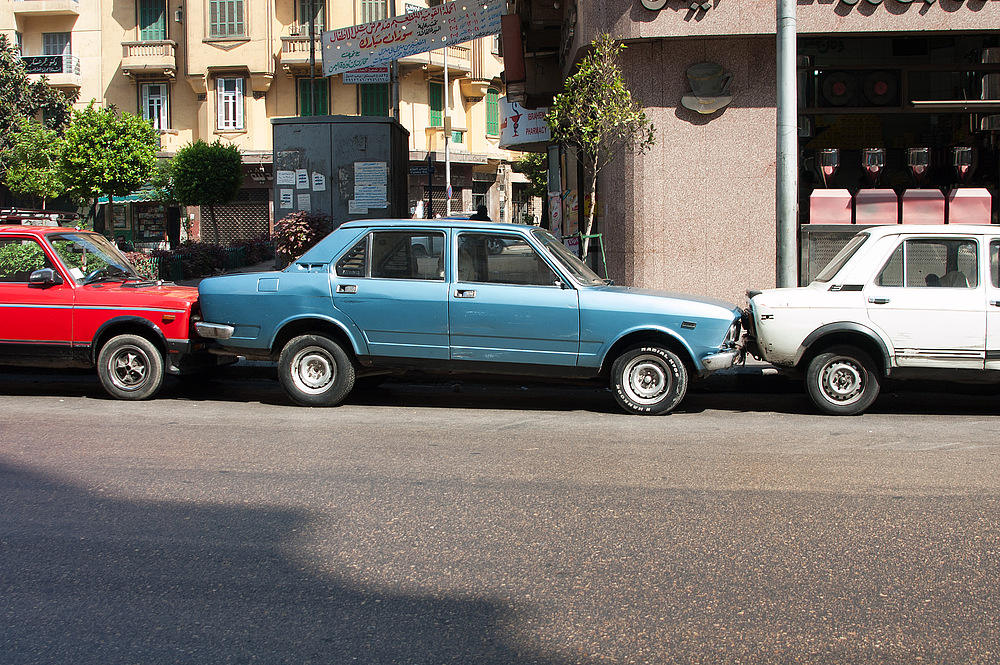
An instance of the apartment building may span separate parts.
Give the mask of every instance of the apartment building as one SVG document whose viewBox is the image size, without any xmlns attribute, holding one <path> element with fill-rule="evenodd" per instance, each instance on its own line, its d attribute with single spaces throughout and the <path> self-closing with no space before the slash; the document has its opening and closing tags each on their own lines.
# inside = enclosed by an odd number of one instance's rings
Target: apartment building
<svg viewBox="0 0 1000 665">
<path fill-rule="evenodd" d="M 245 181 L 237 201 L 216 210 L 224 240 L 258 235 L 274 224 L 271 118 L 316 115 L 390 116 L 395 112 L 390 83 L 354 81 L 356 77 L 322 75 L 321 32 L 406 13 L 439 3 L 435 0 L 165 0 L 11 0 L 0 5 L 0 31 L 20 45 L 22 57 L 32 76 L 46 75 L 51 85 L 79 91 L 79 107 L 91 102 L 142 115 L 159 131 L 162 157 L 169 158 L 181 147 L 199 139 L 237 145 L 243 154 Z M 445 212 L 445 117 L 450 118 L 449 148 L 452 191 L 451 211 L 464 211 L 486 204 L 493 218 L 519 222 L 524 199 L 519 194 L 521 177 L 509 168 L 516 154 L 499 148 L 499 97 L 502 93 L 499 39 L 487 38 L 448 47 L 448 91 L 444 86 L 445 54 L 441 50 L 398 60 L 399 120 L 409 132 L 410 209 L 420 201 L 433 214 Z M 114 202 L 115 231 L 141 245 L 162 239 L 171 210 L 160 202 L 148 201 L 142 190 Z M 182 210 L 186 226 L 196 237 L 200 226 L 200 210 Z"/>
</svg>

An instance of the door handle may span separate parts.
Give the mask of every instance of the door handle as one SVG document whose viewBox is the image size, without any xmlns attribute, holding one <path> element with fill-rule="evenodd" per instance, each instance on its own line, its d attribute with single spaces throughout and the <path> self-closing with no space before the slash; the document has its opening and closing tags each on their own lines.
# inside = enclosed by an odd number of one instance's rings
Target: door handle
<svg viewBox="0 0 1000 665">
<path fill-rule="evenodd" d="M 1000 307 L 1000 301 L 995 300 L 991 300 L 989 303 L 991 306 L 996 307 Z"/>
<path fill-rule="evenodd" d="M 476 298 L 476 291 L 474 290 L 457 289 L 454 293 L 456 298 Z"/>
<path fill-rule="evenodd" d="M 870 297 L 867 302 L 874 304 L 887 304 L 891 301 L 889 298 L 879 297 Z"/>
<path fill-rule="evenodd" d="M 336 293 L 341 294 L 357 294 L 357 286 L 352 284 L 338 284 L 336 288 Z"/>
</svg>

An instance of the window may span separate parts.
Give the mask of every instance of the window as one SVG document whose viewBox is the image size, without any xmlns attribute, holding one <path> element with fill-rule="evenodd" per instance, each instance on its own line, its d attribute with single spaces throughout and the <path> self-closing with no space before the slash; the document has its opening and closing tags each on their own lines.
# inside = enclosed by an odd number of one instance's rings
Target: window
<svg viewBox="0 0 1000 665">
<path fill-rule="evenodd" d="M 154 41 L 167 39 L 166 22 L 166 6 L 164 0 L 139 0 L 139 39 L 143 41 Z"/>
<path fill-rule="evenodd" d="M 460 131 L 452 131 L 450 138 L 451 142 L 461 144 L 464 140 L 464 132 Z"/>
<path fill-rule="evenodd" d="M 245 37 L 244 6 L 243 0 L 209 0 L 210 15 L 209 20 L 209 36 L 214 38 L 237 37 Z"/>
<path fill-rule="evenodd" d="M 978 284 L 978 269 L 977 246 L 973 240 L 917 239 L 906 241 L 898 246 L 878 276 L 876 282 L 879 286 L 896 287 L 923 287 L 976 288 Z"/>
<path fill-rule="evenodd" d="M 366 23 L 387 18 L 387 4 L 386 0 L 359 0 L 360 16 L 360 23 Z"/>
<path fill-rule="evenodd" d="M 459 238 L 458 277 L 460 281 L 521 285 L 554 286 L 557 280 L 556 274 L 548 264 L 527 241 L 519 236 L 492 234 L 464 233 Z"/>
<path fill-rule="evenodd" d="M 486 95 L 486 134 L 492 136 L 499 136 L 499 116 L 498 93 L 497 89 L 489 88 Z"/>
<path fill-rule="evenodd" d="M 51 265 L 47 263 L 45 255 L 40 245 L 35 240 L 3 239 L 0 242 L 0 283 L 27 283 L 31 272 Z"/>
<path fill-rule="evenodd" d="M 218 117 L 217 126 L 218 130 L 244 130 L 244 107 L 243 92 L 244 80 L 240 77 L 224 77 L 217 79 L 217 111 Z"/>
<path fill-rule="evenodd" d="M 431 81 L 428 85 L 429 122 L 429 126 L 438 127 L 443 125 L 444 95 L 443 83 Z"/>
<path fill-rule="evenodd" d="M 142 83 L 141 88 L 141 116 L 152 124 L 155 130 L 163 130 L 168 128 L 168 87 L 166 82 L 159 83 Z"/>
<path fill-rule="evenodd" d="M 43 33 L 43 55 L 68 55 L 72 53 L 71 44 L 71 33 L 64 32 L 62 33 Z"/>
<path fill-rule="evenodd" d="M 371 278 L 391 279 L 444 280 L 444 255 L 445 237 L 443 233 L 424 231 L 382 231 L 372 233 L 353 247 L 337 261 L 336 270 L 338 277 L 364 277 L 367 273 Z M 366 265 L 369 252 L 369 238 L 370 242 L 370 267 Z"/>
<path fill-rule="evenodd" d="M 311 6 L 314 22 L 314 31 L 317 38 L 325 29 L 325 4 L 324 0 L 299 0 L 298 5 L 298 24 L 308 27 L 310 23 L 310 8 Z"/>
<path fill-rule="evenodd" d="M 299 116 L 328 115 L 328 79 L 324 78 L 313 79 L 301 77 L 298 81 L 299 97 Z"/>
<path fill-rule="evenodd" d="M 366 116 L 385 117 L 389 115 L 389 88 L 388 84 L 380 83 L 358 85 L 359 91 L 361 115 Z"/>
</svg>

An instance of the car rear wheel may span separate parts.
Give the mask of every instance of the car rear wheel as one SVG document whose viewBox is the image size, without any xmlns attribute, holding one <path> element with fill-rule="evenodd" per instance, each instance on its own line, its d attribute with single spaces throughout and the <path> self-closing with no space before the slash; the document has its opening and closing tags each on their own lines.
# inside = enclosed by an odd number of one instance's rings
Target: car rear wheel
<svg viewBox="0 0 1000 665">
<path fill-rule="evenodd" d="M 337 342 L 320 335 L 303 335 L 294 338 L 286 344 L 279 355 L 278 370 L 280 382 L 290 398 L 299 404 L 306 406 L 333 406 L 342 402 L 354 387 L 355 369 L 348 356 Z"/>
<path fill-rule="evenodd" d="M 107 392 L 118 399 L 131 400 L 141 400 L 153 397 L 161 388 L 164 375 L 164 359 L 159 349 L 147 339 L 137 335 L 126 334 L 114 337 L 104 344 L 98 355 L 97 368 L 100 381 Z"/>
<path fill-rule="evenodd" d="M 681 359 L 674 352 L 655 346 L 645 346 L 628 350 L 613 363 L 611 377 L 611 388 L 620 406 L 629 413 L 644 415 L 657 415 L 670 412 L 685 396 L 688 384 L 688 372 Z"/>
<path fill-rule="evenodd" d="M 869 355 L 853 346 L 833 347 L 810 361 L 806 375 L 806 383 L 809 394 L 816 405 L 826 413 L 834 415 L 855 415 L 863 413 L 875 400 L 879 391 L 878 376 L 873 369 L 875 366 Z"/>
</svg>

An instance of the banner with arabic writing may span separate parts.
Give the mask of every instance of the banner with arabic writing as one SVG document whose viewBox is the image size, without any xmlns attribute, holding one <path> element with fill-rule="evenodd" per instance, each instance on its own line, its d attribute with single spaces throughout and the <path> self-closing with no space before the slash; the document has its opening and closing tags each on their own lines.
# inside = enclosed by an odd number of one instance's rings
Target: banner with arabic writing
<svg viewBox="0 0 1000 665">
<path fill-rule="evenodd" d="M 322 35 L 323 74 L 328 76 L 429 51 L 499 33 L 502 13 L 506 5 L 506 0 L 479 0 L 475 2 L 458 0 L 404 15 L 375 21 L 365 24 L 325 31 Z"/>
</svg>

